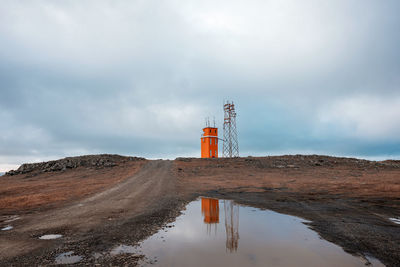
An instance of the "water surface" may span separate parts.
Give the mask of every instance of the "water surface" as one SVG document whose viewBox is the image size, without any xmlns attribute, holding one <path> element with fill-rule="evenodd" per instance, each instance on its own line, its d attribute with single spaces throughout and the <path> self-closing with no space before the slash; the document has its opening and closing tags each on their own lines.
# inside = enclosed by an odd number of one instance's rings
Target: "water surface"
<svg viewBox="0 0 400 267">
<path fill-rule="evenodd" d="M 61 238 L 63 236 L 60 234 L 46 234 L 48 235 L 43 235 L 38 238 L 44 240 L 49 240 Z"/>
<path fill-rule="evenodd" d="M 55 263 L 58 264 L 72 264 L 80 262 L 83 258 L 83 257 L 78 255 L 74 255 L 74 251 L 67 251 L 69 252 L 62 253 L 57 256 L 55 260 Z"/>
<path fill-rule="evenodd" d="M 113 254 L 124 253 L 141 253 L 147 256 L 142 265 L 153 264 L 157 266 L 336 266 L 365 266 L 368 260 L 346 253 L 341 247 L 320 238 L 318 234 L 310 229 L 304 224 L 305 220 L 297 217 L 281 214 L 276 212 L 238 205 L 234 201 L 202 198 L 187 205 L 186 209 L 180 217 L 174 223 L 142 242 L 140 246 L 135 248 L 123 245 L 113 249 Z M 373 266 L 383 266 L 378 260 L 368 257 Z"/>
<path fill-rule="evenodd" d="M 389 218 L 389 220 L 397 224 L 400 224 L 400 218 Z"/>
</svg>

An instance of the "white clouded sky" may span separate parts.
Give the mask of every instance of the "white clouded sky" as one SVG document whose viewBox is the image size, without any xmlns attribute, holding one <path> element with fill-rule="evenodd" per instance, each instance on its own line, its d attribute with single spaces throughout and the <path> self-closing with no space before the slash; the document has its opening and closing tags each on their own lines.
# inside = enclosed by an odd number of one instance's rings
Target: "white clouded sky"
<svg viewBox="0 0 400 267">
<path fill-rule="evenodd" d="M 0 171 L 25 162 L 85 153 L 116 153 L 152 157 L 198 156 L 200 131 L 206 116 L 215 117 L 221 129 L 223 99 L 233 99 L 237 105 L 239 140 L 242 155 L 265 155 L 273 153 L 318 153 L 367 157 L 398 157 L 400 148 L 400 64 L 399 1 L 346 0 L 318 1 L 273 0 L 269 1 L 134 1 L 3 1 L 0 5 Z"/>
</svg>

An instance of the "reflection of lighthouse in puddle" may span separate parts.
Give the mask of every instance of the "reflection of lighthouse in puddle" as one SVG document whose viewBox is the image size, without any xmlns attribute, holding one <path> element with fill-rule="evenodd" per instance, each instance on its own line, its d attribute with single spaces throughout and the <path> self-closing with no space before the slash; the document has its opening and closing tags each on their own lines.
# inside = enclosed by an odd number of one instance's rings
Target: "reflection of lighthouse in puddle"
<svg viewBox="0 0 400 267">
<path fill-rule="evenodd" d="M 205 198 L 201 198 L 201 205 L 202 213 L 204 217 L 204 221 L 207 225 L 207 234 L 211 234 L 211 228 L 213 224 L 215 228 L 215 233 L 217 229 L 217 225 L 219 222 L 219 203 L 218 199 Z"/>
<path fill-rule="evenodd" d="M 226 249 L 230 252 L 236 252 L 238 247 L 239 234 L 238 230 L 239 224 L 239 206 L 230 200 L 224 200 L 225 229 L 226 231 Z M 211 228 L 214 224 L 216 234 L 217 229 L 217 225 L 219 222 L 219 199 L 201 198 L 201 204 L 202 214 L 204 218 L 204 223 L 207 224 L 207 234 L 211 234 Z"/>
</svg>

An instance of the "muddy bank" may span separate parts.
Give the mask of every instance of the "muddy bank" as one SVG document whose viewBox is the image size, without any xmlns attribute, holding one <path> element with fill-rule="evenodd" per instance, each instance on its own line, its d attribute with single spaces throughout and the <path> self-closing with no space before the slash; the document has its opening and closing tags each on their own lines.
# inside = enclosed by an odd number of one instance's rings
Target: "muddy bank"
<svg viewBox="0 0 400 267">
<path fill-rule="evenodd" d="M 6 265 L 53 265 L 58 254 L 73 251 L 74 255 L 83 257 L 77 265 L 122 265 L 135 266 L 142 255 L 126 254 L 111 254 L 112 249 L 120 245 L 131 246 L 146 238 L 176 218 L 186 204 L 200 196 L 232 199 L 242 204 L 298 216 L 311 221 L 310 226 L 325 239 L 339 245 L 352 254 L 358 255 L 373 256 L 388 266 L 400 266 L 400 226 L 387 219 L 391 217 L 400 217 L 400 169 L 397 161 L 383 162 L 375 162 L 353 159 L 312 156 L 283 156 L 277 157 L 206 160 L 196 159 L 180 159 L 173 161 L 145 161 L 128 177 L 116 183 L 107 185 L 104 189 L 87 196 L 63 202 L 53 208 L 37 209 L 23 213 L 18 206 L 12 207 L 0 218 L 1 227 L 12 216 L 21 216 L 21 218 L 10 223 L 14 228 L 0 234 L 0 260 Z M 81 167 L 73 170 L 54 172 L 53 176 L 63 172 L 63 179 L 69 180 L 67 173 L 73 173 L 78 178 L 80 173 L 88 175 Z M 62 238 L 44 241 L 37 238 L 45 234 L 63 234 Z M 116 167 L 94 170 L 88 176 L 94 179 L 98 178 L 96 173 Z M 35 175 L 35 181 L 49 178 L 47 173 Z M 128 161 L 118 167 L 129 170 L 134 167 Z M 46 194 L 50 199 L 60 193 L 57 191 L 51 191 Z M 16 181 L 23 181 L 25 177 L 21 174 L 12 177 L 20 177 Z"/>
</svg>

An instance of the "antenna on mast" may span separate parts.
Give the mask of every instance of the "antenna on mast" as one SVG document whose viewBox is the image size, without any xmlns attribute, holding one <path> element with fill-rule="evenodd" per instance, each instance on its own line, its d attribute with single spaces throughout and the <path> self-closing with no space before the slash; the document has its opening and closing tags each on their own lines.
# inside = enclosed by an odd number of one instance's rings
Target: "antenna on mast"
<svg viewBox="0 0 400 267">
<path fill-rule="evenodd" d="M 237 113 L 236 115 L 235 107 L 233 102 L 226 101 L 223 106 L 224 112 L 223 136 L 223 157 L 239 157 L 239 149 L 237 136 L 236 119 Z"/>
</svg>

